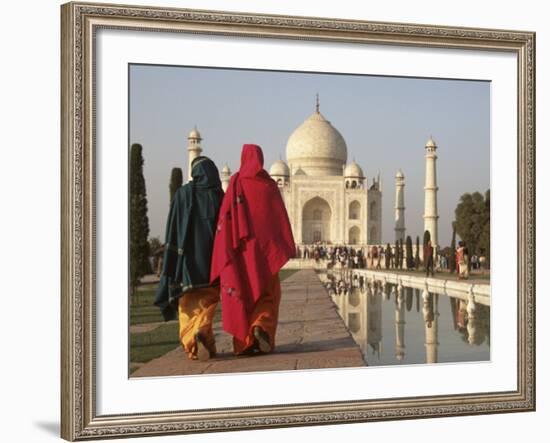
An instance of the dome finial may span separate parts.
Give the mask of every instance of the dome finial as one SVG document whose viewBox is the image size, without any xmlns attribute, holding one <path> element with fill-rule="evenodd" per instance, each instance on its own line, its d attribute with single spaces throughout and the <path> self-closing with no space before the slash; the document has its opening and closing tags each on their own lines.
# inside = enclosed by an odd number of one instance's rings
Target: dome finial
<svg viewBox="0 0 550 443">
<path fill-rule="evenodd" d="M 316 113 L 317 113 L 321 112 L 319 111 L 320 107 L 319 99 L 319 95 L 320 94 L 316 93 Z"/>
<path fill-rule="evenodd" d="M 197 127 L 196 123 L 193 128 L 190 132 L 188 136 L 188 139 L 195 139 L 199 141 L 202 140 L 201 134 L 200 133 L 197 128 Z"/>
<path fill-rule="evenodd" d="M 434 140 L 432 135 L 430 133 L 430 137 L 426 144 L 425 148 L 437 148 L 436 142 Z"/>
</svg>

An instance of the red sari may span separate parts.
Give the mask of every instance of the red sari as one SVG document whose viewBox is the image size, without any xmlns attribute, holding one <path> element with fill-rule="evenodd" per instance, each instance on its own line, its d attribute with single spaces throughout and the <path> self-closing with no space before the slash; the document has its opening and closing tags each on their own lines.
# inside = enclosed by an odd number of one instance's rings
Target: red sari
<svg viewBox="0 0 550 443">
<path fill-rule="evenodd" d="M 223 329 L 234 336 L 235 353 L 242 353 L 254 343 L 252 328 L 259 325 L 269 336 L 273 348 L 280 296 L 278 274 L 282 266 L 297 253 L 288 217 L 280 191 L 276 183 L 263 168 L 263 154 L 260 146 L 244 144 L 242 152 L 240 170 L 232 176 L 220 209 L 213 251 L 211 271 L 211 283 L 220 278 Z"/>
</svg>

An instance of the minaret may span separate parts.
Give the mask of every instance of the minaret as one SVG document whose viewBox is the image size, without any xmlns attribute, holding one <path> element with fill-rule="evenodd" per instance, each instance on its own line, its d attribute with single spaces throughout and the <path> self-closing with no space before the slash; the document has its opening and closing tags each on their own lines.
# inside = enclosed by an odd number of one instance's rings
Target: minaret
<svg viewBox="0 0 550 443">
<path fill-rule="evenodd" d="M 202 151 L 201 144 L 202 139 L 199 132 L 195 126 L 193 130 L 189 133 L 188 138 L 188 181 L 191 181 L 192 177 L 191 176 L 191 164 L 193 160 L 197 157 L 201 155 Z"/>
<path fill-rule="evenodd" d="M 227 164 L 225 164 L 222 169 L 221 176 L 222 188 L 225 193 L 229 184 L 231 174 L 231 170 Z"/>
<path fill-rule="evenodd" d="M 430 138 L 426 144 L 425 149 L 425 160 L 426 164 L 425 179 L 425 199 L 424 222 L 424 230 L 430 232 L 430 236 L 431 242 L 434 247 L 438 245 L 438 217 L 439 219 L 437 208 L 437 187 L 436 164 L 437 157 L 436 153 L 437 145 L 430 135 Z"/>
<path fill-rule="evenodd" d="M 400 169 L 395 176 L 396 184 L 395 209 L 395 240 L 405 240 L 405 216 L 404 193 L 404 189 L 405 185 L 404 180 L 404 174 Z"/>
</svg>

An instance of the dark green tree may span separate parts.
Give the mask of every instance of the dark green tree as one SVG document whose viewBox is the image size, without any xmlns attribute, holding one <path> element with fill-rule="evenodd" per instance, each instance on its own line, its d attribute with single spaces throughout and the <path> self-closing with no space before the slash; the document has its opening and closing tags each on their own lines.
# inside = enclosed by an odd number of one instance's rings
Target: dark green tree
<svg viewBox="0 0 550 443">
<path fill-rule="evenodd" d="M 142 146 L 139 144 L 132 144 L 130 151 L 130 193 L 129 191 L 130 206 L 130 283 L 129 281 L 131 296 L 135 295 L 137 286 L 141 277 L 151 272 L 151 266 L 149 260 L 150 251 L 148 239 L 149 233 L 149 224 L 147 212 L 147 204 L 146 187 L 143 172 L 143 165 Z"/>
<path fill-rule="evenodd" d="M 481 246 L 489 250 L 490 222 L 490 194 L 488 190 L 485 194 L 485 196 L 478 192 L 463 194 L 455 210 L 456 232 L 465 243 L 470 255 L 479 253 Z"/>
<path fill-rule="evenodd" d="M 480 235 L 478 246 L 480 255 L 484 255 L 486 258 L 486 262 L 485 266 L 490 268 L 490 190 L 487 190 L 485 194 L 484 223 L 482 231 Z"/>
<path fill-rule="evenodd" d="M 183 174 L 182 169 L 178 167 L 174 167 L 171 172 L 170 184 L 169 185 L 170 198 L 169 205 L 172 202 L 174 195 L 178 188 L 182 186 L 183 182 Z"/>
<path fill-rule="evenodd" d="M 452 237 L 449 258 L 448 262 L 450 273 L 454 273 L 456 269 L 456 255 L 455 257 L 456 251 L 456 224 L 453 220 L 452 227 Z"/>
<path fill-rule="evenodd" d="M 406 268 L 409 270 L 414 268 L 414 264 L 412 246 L 412 240 L 410 236 L 406 236 Z"/>
<path fill-rule="evenodd" d="M 415 261 L 415 269 L 417 269 L 419 268 L 421 263 L 420 259 L 420 255 L 419 250 L 420 252 L 419 243 L 419 236 L 417 236 L 416 239 L 416 245 L 415 258 L 414 263 Z"/>
</svg>

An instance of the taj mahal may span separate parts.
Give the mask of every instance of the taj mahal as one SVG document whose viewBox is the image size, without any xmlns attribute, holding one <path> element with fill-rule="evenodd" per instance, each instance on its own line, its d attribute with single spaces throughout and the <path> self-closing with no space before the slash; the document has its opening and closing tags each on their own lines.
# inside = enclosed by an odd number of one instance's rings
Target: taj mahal
<svg viewBox="0 0 550 443">
<path fill-rule="evenodd" d="M 281 159 L 274 162 L 269 169 L 269 174 L 278 185 L 285 202 L 296 244 L 326 243 L 363 246 L 368 245 L 380 245 L 382 241 L 382 184 L 379 174 L 369 180 L 360 165 L 354 160 L 348 163 L 348 147 L 343 136 L 320 111 L 319 100 L 317 96 L 315 110 L 289 135 L 286 146 L 286 162 Z M 437 215 L 435 175 L 435 142 L 430 138 L 426 146 L 426 165 L 434 170 L 426 173 L 426 196 L 425 225 L 437 245 Z M 400 170 L 396 172 L 395 221 L 395 240 L 405 240 L 404 173 Z M 195 127 L 188 135 L 188 180 L 193 159 L 202 154 L 201 135 Z M 221 169 L 220 176 L 224 192 L 229 184 L 231 171 L 227 164 Z"/>
</svg>

